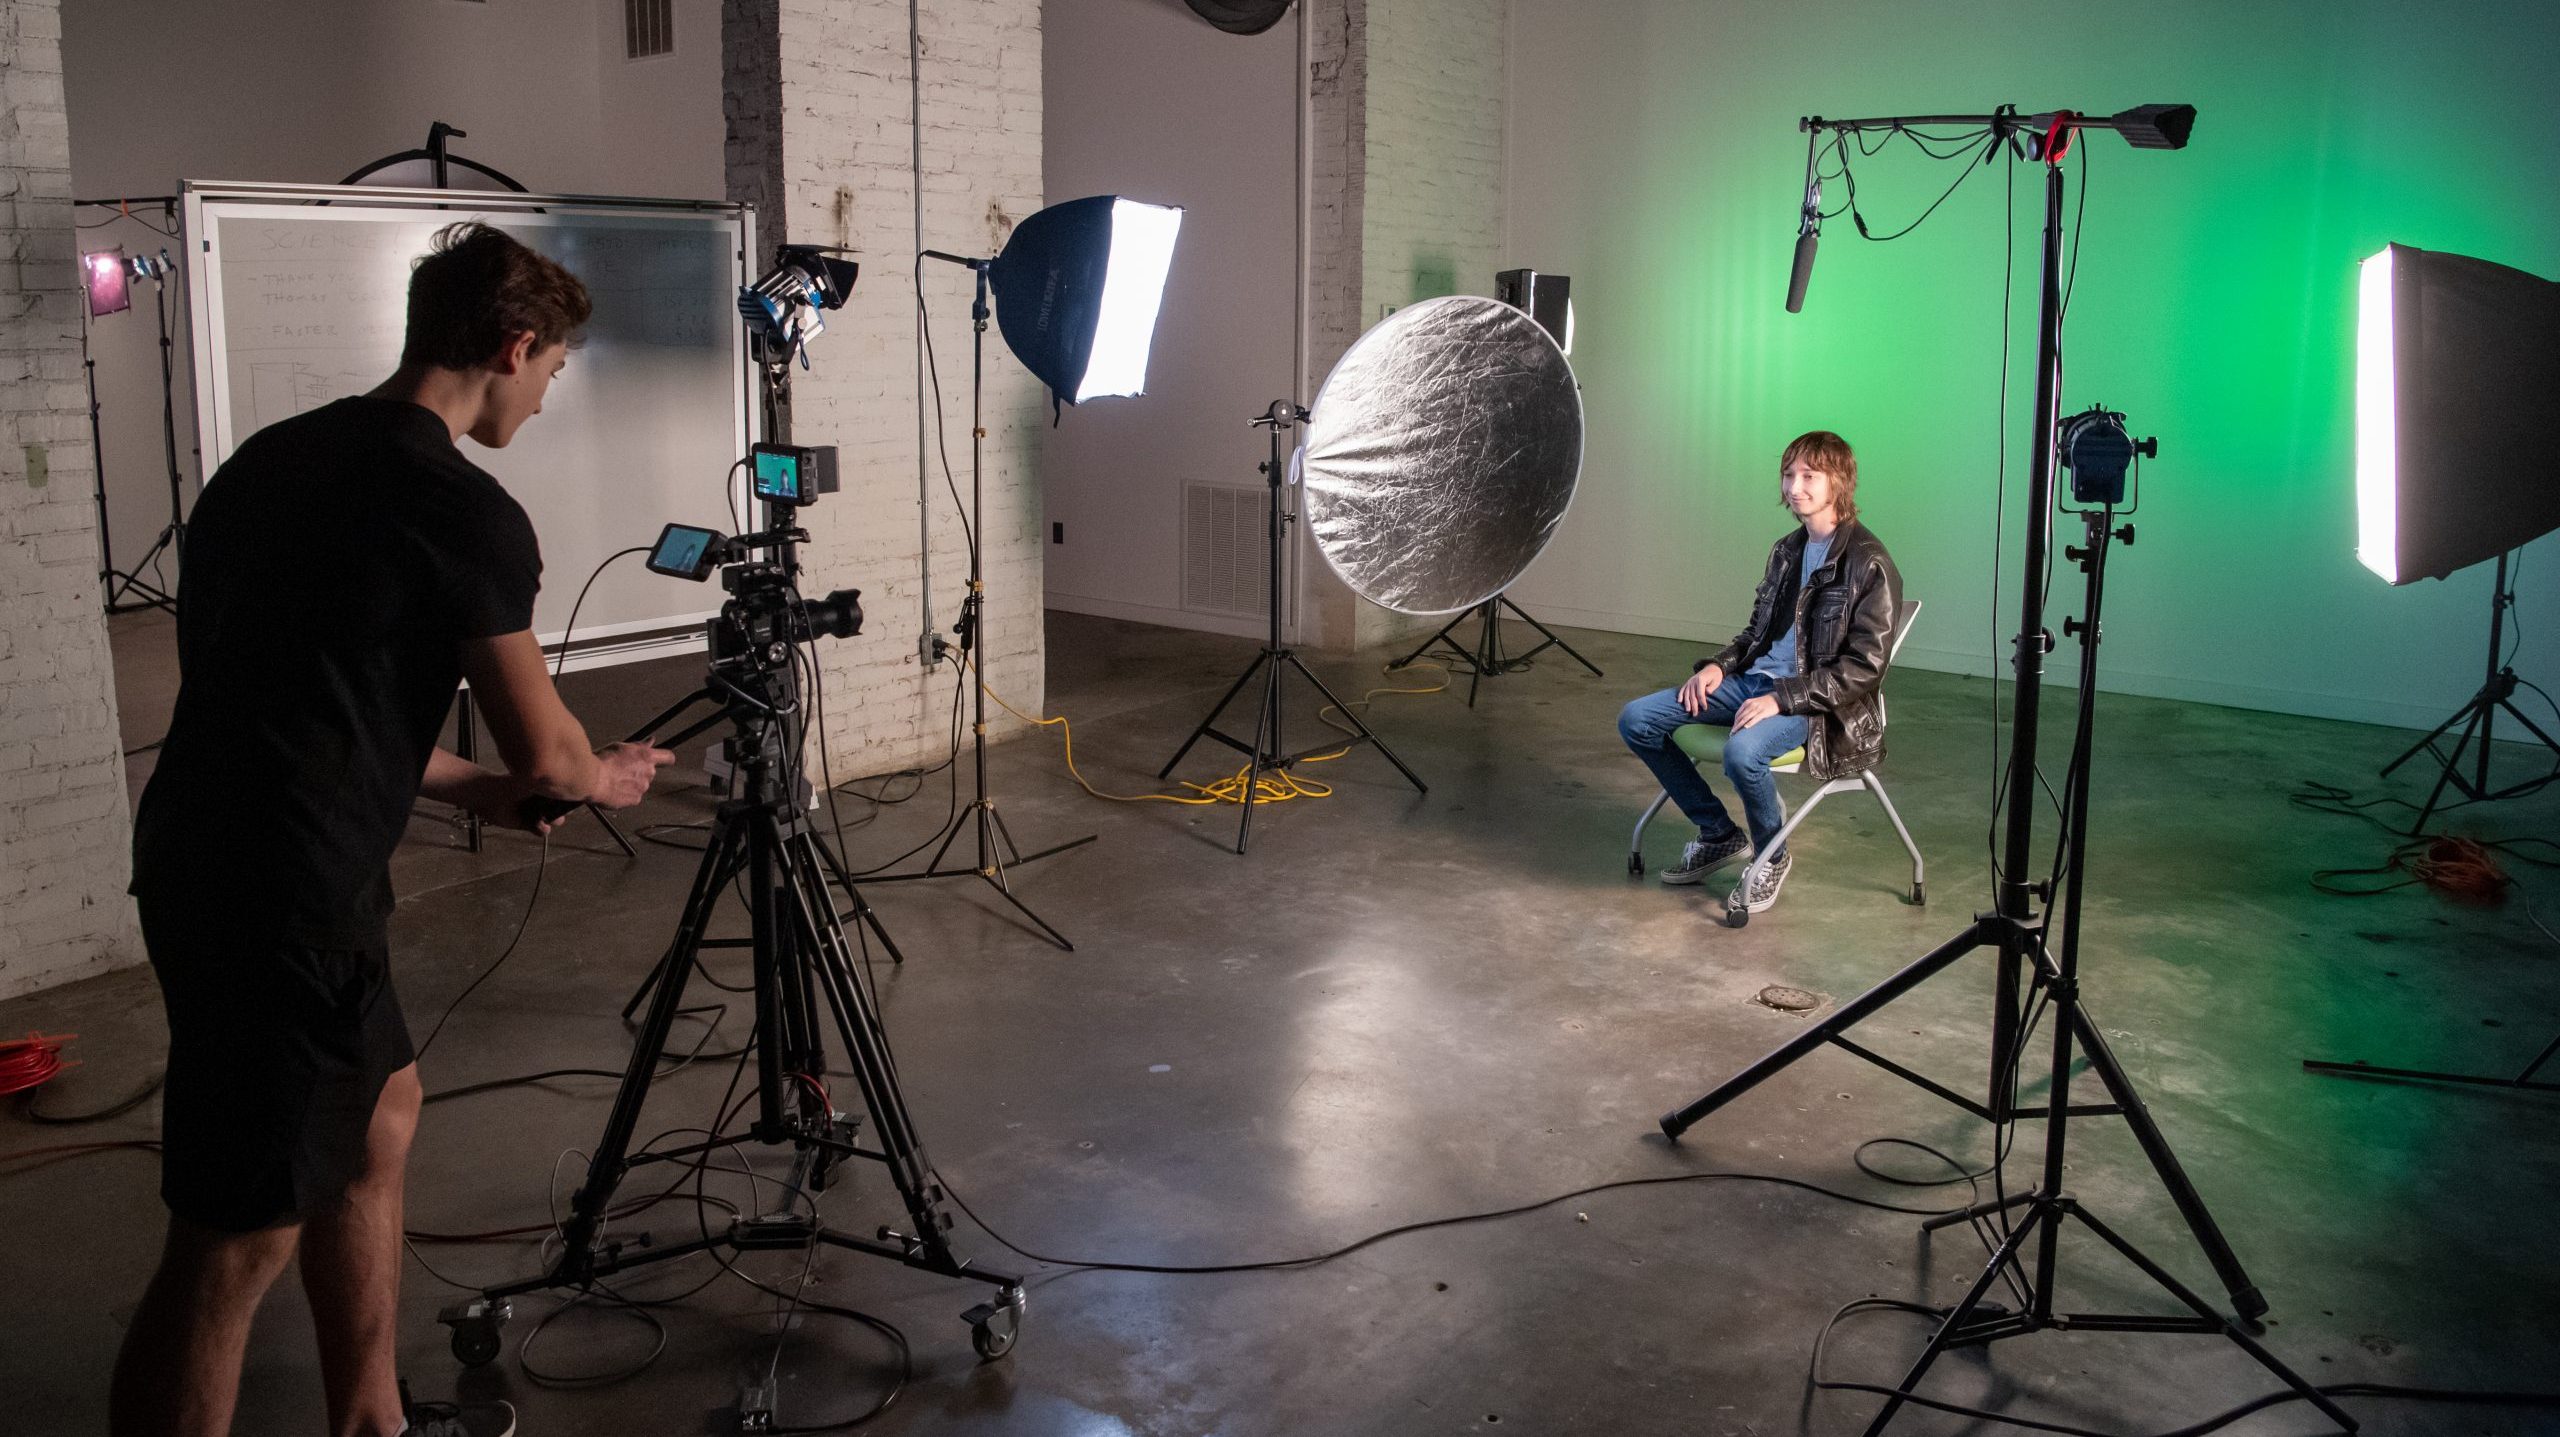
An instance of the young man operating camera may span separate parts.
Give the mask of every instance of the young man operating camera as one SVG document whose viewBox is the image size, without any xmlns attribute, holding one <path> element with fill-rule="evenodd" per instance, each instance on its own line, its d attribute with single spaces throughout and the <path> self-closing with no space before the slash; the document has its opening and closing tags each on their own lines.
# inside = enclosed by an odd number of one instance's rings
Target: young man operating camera
<svg viewBox="0 0 2560 1437">
<path fill-rule="evenodd" d="M 1856 517 L 1857 463 L 1851 447 L 1836 434 L 1815 430 L 1792 441 L 1782 454 L 1780 497 L 1801 524 L 1773 544 L 1746 628 L 1680 686 L 1630 701 L 1619 716 L 1619 734 L 1698 830 L 1677 864 L 1661 874 L 1665 884 L 1693 884 L 1736 859 L 1765 850 L 1786 820 L 1770 768 L 1775 760 L 1801 745 L 1807 775 L 1827 779 L 1873 765 L 1882 755 L 1883 720 L 1879 693 L 1899 604 L 1900 578 L 1883 545 Z M 1699 723 L 1730 727 L 1721 766 L 1742 802 L 1748 831 L 1737 827 L 1693 763 L 1671 740 L 1675 729 Z M 1726 897 L 1727 909 L 1759 913 L 1773 905 L 1791 867 L 1791 855 L 1780 851 L 1749 873 L 1751 881 Z"/>
<path fill-rule="evenodd" d="M 171 1214 L 162 1260 L 131 1322 L 116 1368 L 110 1418 L 117 1437 L 214 1437 L 229 1430 L 250 1323 L 262 1295 L 296 1256 L 314 1315 L 331 1432 L 338 1437 L 501 1437 L 515 1426 L 504 1404 L 407 1410 L 394 1369 L 405 1163 L 422 1093 L 388 965 L 389 861 L 419 795 L 456 803 L 499 825 L 544 829 L 529 799 L 635 805 L 671 754 L 628 743 L 595 750 L 555 692 L 530 628 L 541 560 L 526 513 L 456 447 L 462 436 L 501 449 L 540 406 L 590 305 L 577 278 L 494 228 L 469 222 L 445 228 L 412 271 L 402 363 L 381 387 L 265 428 L 245 441 L 208 484 L 193 517 L 177 627 L 182 679 L 174 717 L 136 819 L 134 890 L 172 1033 L 164 1102 L 162 1195 Z M 492 772 L 436 746 L 459 680 L 467 677 L 506 769 Z"/>
</svg>

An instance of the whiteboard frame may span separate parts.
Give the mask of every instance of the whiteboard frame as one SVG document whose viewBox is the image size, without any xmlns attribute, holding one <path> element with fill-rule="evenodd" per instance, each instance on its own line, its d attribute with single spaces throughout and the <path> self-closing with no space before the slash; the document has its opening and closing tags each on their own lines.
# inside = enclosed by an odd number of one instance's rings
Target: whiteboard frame
<svg viewBox="0 0 2560 1437">
<path fill-rule="evenodd" d="M 742 288 L 753 278 L 755 219 L 753 207 L 742 202 L 258 182 L 181 181 L 179 187 L 181 238 L 187 292 L 201 301 L 188 304 L 200 481 L 207 484 L 237 443 L 232 422 L 220 271 L 213 259 L 209 223 L 260 205 L 283 207 L 326 203 L 347 212 L 463 211 L 474 214 L 529 213 L 643 217 L 672 214 L 717 215 L 731 221 L 731 285 Z M 578 646 L 566 659 L 562 672 L 608 667 L 705 649 L 704 623 L 718 613 L 717 603 L 696 613 L 580 628 Z M 742 320 L 731 332 L 738 384 L 732 394 L 734 453 L 744 456 L 763 437 L 761 406 Z M 748 513 L 754 499 L 744 476 L 733 470 L 726 482 L 733 512 Z M 565 635 L 536 635 L 545 653 L 556 658 Z"/>
</svg>

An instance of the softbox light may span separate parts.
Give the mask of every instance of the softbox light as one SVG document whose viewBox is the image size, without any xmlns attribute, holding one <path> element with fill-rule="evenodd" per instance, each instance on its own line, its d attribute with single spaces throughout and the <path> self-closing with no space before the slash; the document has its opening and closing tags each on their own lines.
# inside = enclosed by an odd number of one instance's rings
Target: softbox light
<svg viewBox="0 0 2560 1437">
<path fill-rule="evenodd" d="M 1154 327 L 1182 215 L 1181 209 L 1096 195 L 1051 206 L 1024 219 L 986 270 L 998 325 L 1009 349 L 1060 399 L 1071 406 L 1093 397 L 1142 395 Z"/>
<path fill-rule="evenodd" d="M 2560 526 L 2560 486 L 2549 477 L 2552 396 L 2560 390 L 2560 284 L 2493 262 L 2392 244 L 2362 263 L 2356 382 L 2358 559 L 2393 585 L 2447 574 L 2506 552 Z"/>
</svg>

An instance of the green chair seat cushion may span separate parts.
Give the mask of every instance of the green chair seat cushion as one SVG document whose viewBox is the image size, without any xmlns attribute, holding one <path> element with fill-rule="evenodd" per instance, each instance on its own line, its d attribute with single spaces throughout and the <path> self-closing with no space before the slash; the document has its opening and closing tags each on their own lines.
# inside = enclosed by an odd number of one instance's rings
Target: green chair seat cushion
<svg viewBox="0 0 2560 1437">
<path fill-rule="evenodd" d="M 1696 764 L 1720 763 L 1724 736 L 1727 730 L 1720 726 L 1707 724 L 1688 724 L 1676 728 L 1671 735 L 1672 743 Z M 1805 757 L 1804 749 L 1800 746 L 1773 760 L 1772 768 L 1784 768 L 1801 764 Z"/>
</svg>

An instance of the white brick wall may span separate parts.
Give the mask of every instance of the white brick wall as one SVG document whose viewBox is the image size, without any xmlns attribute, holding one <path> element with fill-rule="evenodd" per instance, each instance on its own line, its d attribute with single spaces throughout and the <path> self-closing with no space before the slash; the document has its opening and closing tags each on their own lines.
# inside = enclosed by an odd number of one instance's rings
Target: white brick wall
<svg viewBox="0 0 2560 1437">
<path fill-rule="evenodd" d="M 793 433 L 796 442 L 839 445 L 843 490 L 806 513 L 815 542 L 804 551 L 807 590 L 861 588 L 867 627 L 855 640 L 821 646 L 827 692 L 825 746 L 837 779 L 939 760 L 945 750 L 954 670 L 947 663 L 928 674 L 918 660 L 920 570 L 915 445 L 915 321 L 908 31 L 905 0 L 723 0 L 729 195 L 757 204 L 762 248 L 780 240 L 853 246 L 864 269 L 854 298 L 812 347 L 813 370 L 795 371 Z M 1015 221 L 1042 205 L 1040 0 L 927 0 L 921 11 L 924 236 L 927 247 L 973 256 L 995 253 Z M 1048 420 L 1047 400 L 991 329 L 987 341 L 984 552 L 987 593 L 983 658 L 993 688 L 1029 713 L 1043 701 L 1042 554 L 1035 445 Z M 922 283 L 933 323 L 953 476 L 964 498 L 969 488 L 969 274 L 951 265 L 928 264 Z M 964 593 L 967 559 L 961 528 L 937 467 L 929 511 L 933 621 L 947 634 Z M 992 706 L 991 730 L 1020 727 Z"/>
<path fill-rule="evenodd" d="M 1355 339 L 1379 321 L 1385 308 L 1454 293 L 1491 294 L 1494 272 L 1503 265 L 1503 109 L 1507 0 L 1304 0 L 1313 23 L 1311 92 L 1313 133 L 1311 379 L 1318 383 Z M 1356 599 L 1319 562 L 1309 558 L 1311 639 L 1330 648 L 1431 631 L 1437 622 L 1410 619 Z"/>
<path fill-rule="evenodd" d="M 106 632 L 100 604 L 93 470 L 79 367 L 79 289 L 60 56 L 60 13 L 55 0 L 0 0 L 0 696 L 0 999 L 140 961 L 141 947 L 126 886 L 130 830 Z"/>
</svg>

